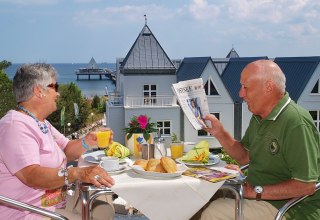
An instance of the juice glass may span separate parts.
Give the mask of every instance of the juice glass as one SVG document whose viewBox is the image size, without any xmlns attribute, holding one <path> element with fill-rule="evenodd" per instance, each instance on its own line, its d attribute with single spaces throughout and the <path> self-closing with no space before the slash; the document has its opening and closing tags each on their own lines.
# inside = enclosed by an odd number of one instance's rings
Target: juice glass
<svg viewBox="0 0 320 220">
<path fill-rule="evenodd" d="M 96 132 L 97 140 L 97 144 L 99 148 L 105 148 L 109 146 L 109 142 L 111 133 L 111 130 L 102 130 L 104 131 L 100 131 Z"/>
<path fill-rule="evenodd" d="M 170 144 L 171 156 L 172 160 L 173 159 L 179 158 L 183 156 L 184 145 L 183 142 L 174 142 Z"/>
</svg>

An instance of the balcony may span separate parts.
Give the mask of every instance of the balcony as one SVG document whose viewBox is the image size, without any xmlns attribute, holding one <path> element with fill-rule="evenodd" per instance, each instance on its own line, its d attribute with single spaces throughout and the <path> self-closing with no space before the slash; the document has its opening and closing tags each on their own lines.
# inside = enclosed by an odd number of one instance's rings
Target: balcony
<svg viewBox="0 0 320 220">
<path fill-rule="evenodd" d="M 111 92 L 107 93 L 108 95 L 108 105 L 111 106 L 123 106 L 123 96 L 119 95 L 121 94 L 117 92 Z"/>
<path fill-rule="evenodd" d="M 123 97 L 118 95 L 109 95 L 109 104 L 113 106 L 117 106 L 122 105 L 126 107 L 160 107 L 177 106 L 177 101 L 175 96 L 159 96 L 153 97 L 133 96 L 126 96 L 123 100 Z"/>
</svg>

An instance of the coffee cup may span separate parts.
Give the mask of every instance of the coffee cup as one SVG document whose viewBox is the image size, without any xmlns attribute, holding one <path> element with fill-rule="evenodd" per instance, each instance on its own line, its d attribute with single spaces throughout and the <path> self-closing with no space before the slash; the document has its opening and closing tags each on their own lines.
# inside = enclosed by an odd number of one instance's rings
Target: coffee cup
<svg viewBox="0 0 320 220">
<path fill-rule="evenodd" d="M 99 161 L 99 166 L 105 170 L 108 171 L 114 171 L 119 170 L 119 158 L 110 156 L 105 156 L 107 157 L 102 157 L 100 163 Z"/>
</svg>

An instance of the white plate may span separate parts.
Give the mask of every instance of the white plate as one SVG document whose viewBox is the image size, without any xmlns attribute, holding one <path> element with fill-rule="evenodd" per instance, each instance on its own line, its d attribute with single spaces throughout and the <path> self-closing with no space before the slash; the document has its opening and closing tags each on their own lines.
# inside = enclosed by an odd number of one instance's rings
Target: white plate
<svg viewBox="0 0 320 220">
<path fill-rule="evenodd" d="M 166 179 L 175 178 L 181 176 L 183 172 L 187 170 L 189 168 L 182 164 L 177 164 L 177 172 L 173 173 L 168 173 L 152 172 L 143 170 L 140 166 L 134 165 L 130 167 L 137 173 L 145 177 L 157 178 Z"/>
<path fill-rule="evenodd" d="M 84 160 L 90 163 L 99 164 L 100 161 L 102 157 L 106 156 L 103 150 L 101 153 L 101 151 L 97 151 L 95 152 L 89 153 L 84 156 Z M 120 159 L 119 163 L 122 164 L 126 163 L 126 162 L 123 157 L 123 159 Z"/>
<path fill-rule="evenodd" d="M 184 164 L 188 166 L 209 166 L 217 164 L 221 161 L 220 160 L 218 157 L 209 157 L 209 159 L 208 163 L 204 163 L 196 161 L 182 161 L 181 158 L 177 158 L 176 161 L 182 164 Z"/>
<path fill-rule="evenodd" d="M 120 165 L 119 169 L 114 171 L 105 171 L 110 175 L 112 175 L 121 173 L 125 171 L 126 170 L 126 166 L 124 165 Z"/>
</svg>

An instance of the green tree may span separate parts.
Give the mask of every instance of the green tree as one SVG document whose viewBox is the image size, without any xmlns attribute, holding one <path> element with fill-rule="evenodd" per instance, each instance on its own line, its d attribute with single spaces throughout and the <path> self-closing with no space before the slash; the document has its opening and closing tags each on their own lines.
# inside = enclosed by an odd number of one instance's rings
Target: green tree
<svg viewBox="0 0 320 220">
<path fill-rule="evenodd" d="M 99 111 L 101 113 L 105 113 L 106 111 L 106 97 L 102 97 L 100 100 Z"/>
<path fill-rule="evenodd" d="M 95 95 L 93 98 L 92 102 L 91 107 L 94 108 L 98 109 L 100 104 L 100 100 L 99 96 Z"/>
<path fill-rule="evenodd" d="M 106 98 L 104 97 L 100 97 L 96 95 L 93 98 L 91 105 L 92 108 L 97 109 L 97 110 L 99 113 L 103 113 L 106 112 Z"/>
<path fill-rule="evenodd" d="M 6 61 L 2 61 L 1 63 L 0 61 L 0 98 L 1 96 L 0 103 L 0 118 L 1 118 L 5 115 L 8 110 L 13 109 L 16 107 L 16 103 L 15 98 L 13 93 L 12 82 L 7 75 L 7 74 L 4 73 L 3 70 L 4 69 L 11 65 L 11 63 Z"/>
<path fill-rule="evenodd" d="M 11 67 L 11 62 L 4 60 L 0 62 L 0 70 L 3 70 L 9 67 L 10 65 Z"/>
<path fill-rule="evenodd" d="M 87 100 L 83 97 L 81 91 L 74 82 L 69 84 L 65 84 L 61 85 L 59 89 L 60 97 L 57 103 L 57 110 L 50 115 L 48 119 L 53 125 L 55 127 L 62 133 L 70 134 L 80 129 L 85 126 L 87 118 L 88 118 L 89 112 L 90 107 Z M 61 110 L 64 105 L 65 109 L 65 127 L 60 125 L 60 116 Z M 78 116 L 75 115 L 74 103 L 77 103 L 79 110 Z M 71 125 L 69 128 L 67 125 L 69 122 Z"/>
</svg>

